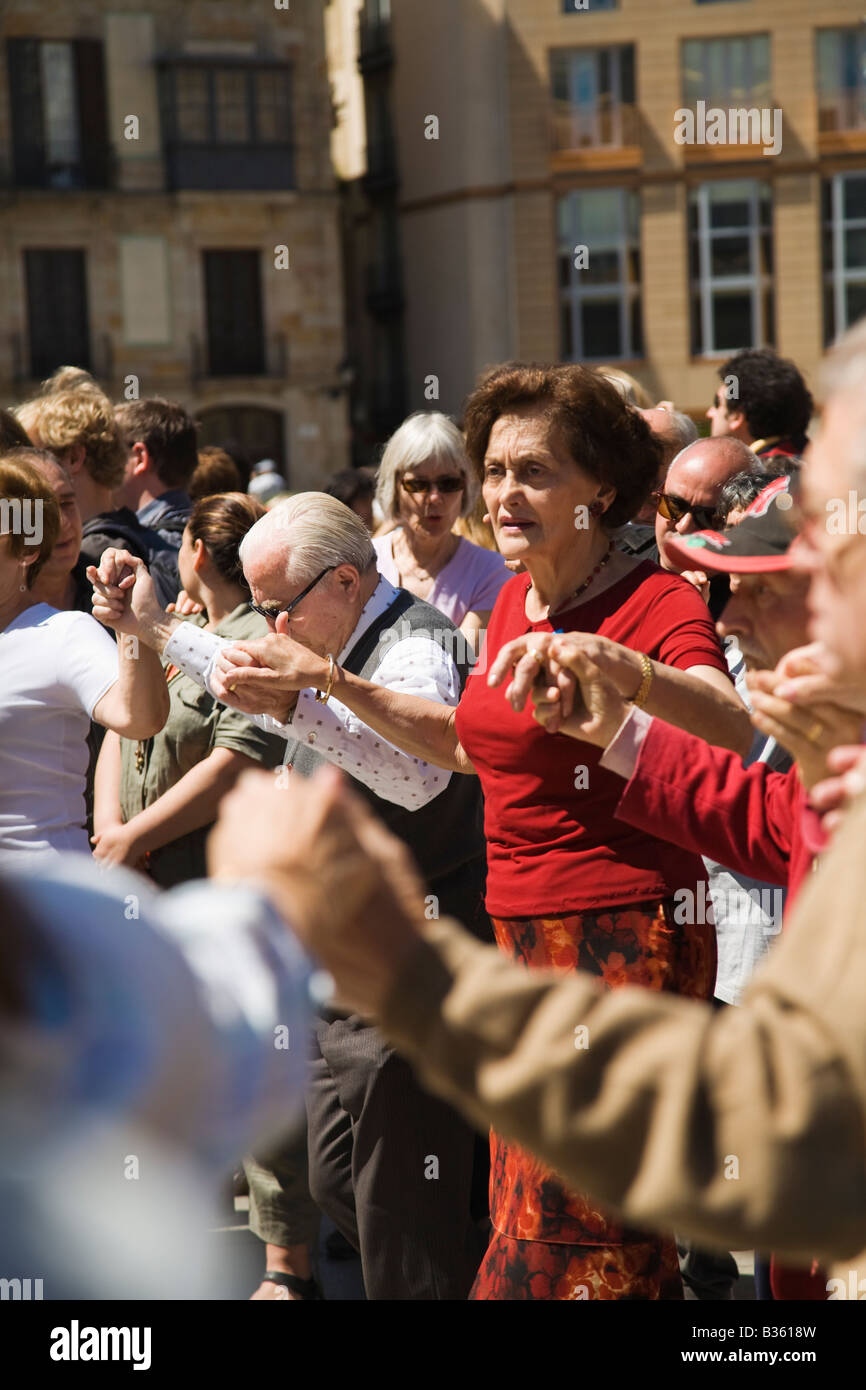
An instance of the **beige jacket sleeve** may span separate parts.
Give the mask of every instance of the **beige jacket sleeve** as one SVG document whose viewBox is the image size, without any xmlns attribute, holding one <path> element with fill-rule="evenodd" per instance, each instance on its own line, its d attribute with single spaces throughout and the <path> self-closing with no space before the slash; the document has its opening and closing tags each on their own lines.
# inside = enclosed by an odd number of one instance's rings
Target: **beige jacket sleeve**
<svg viewBox="0 0 866 1390">
<path fill-rule="evenodd" d="M 706 1005 L 631 987 L 605 993 L 589 975 L 527 971 L 446 921 L 431 924 L 380 1018 L 384 1030 L 431 1088 L 450 1100 L 481 1128 L 489 1124 L 531 1149 L 573 1185 L 615 1208 L 636 1225 L 673 1229 L 713 1245 L 774 1250 L 793 1259 L 848 1258 L 866 1247 L 866 799 L 862 798 L 852 810 L 818 873 L 812 875 L 781 938 L 750 984 L 742 1005 L 715 1012 Z"/>
</svg>

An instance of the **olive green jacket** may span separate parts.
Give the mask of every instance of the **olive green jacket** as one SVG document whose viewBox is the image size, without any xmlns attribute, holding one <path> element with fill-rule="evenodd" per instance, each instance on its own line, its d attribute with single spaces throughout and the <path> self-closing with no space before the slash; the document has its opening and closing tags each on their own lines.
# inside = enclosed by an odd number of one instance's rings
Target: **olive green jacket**
<svg viewBox="0 0 866 1390">
<path fill-rule="evenodd" d="M 391 1041 L 413 1062 L 421 1078 L 481 1127 L 490 1124 L 535 1152 L 578 1190 L 587 1191 L 637 1226 L 674 1230 L 715 1246 L 772 1250 L 804 1263 L 818 1256 L 841 1283 L 828 1290 L 833 1297 L 866 1295 L 866 862 L 866 796 L 855 803 L 822 862 L 803 888 L 782 937 L 751 979 L 741 1006 L 715 1012 L 705 1004 L 631 987 L 605 993 L 588 974 L 559 975 L 525 969 L 475 941 L 450 921 L 425 924 L 425 940 L 410 958 L 378 1021 Z"/>
<path fill-rule="evenodd" d="M 216 748 L 233 749 L 269 768 L 280 765 L 287 748 L 284 739 L 260 731 L 245 714 L 220 704 L 205 689 L 180 672 L 169 681 L 170 709 L 164 728 L 154 737 L 140 742 L 121 738 L 120 804 L 124 823 L 152 804 Z M 163 888 L 206 875 L 205 846 L 210 824 L 150 853 L 147 870 Z M 242 640 L 267 635 L 266 621 L 242 603 L 215 630 L 220 636 Z M 187 620 L 203 627 L 205 619 L 200 615 Z M 136 766 L 139 751 L 141 767 Z"/>
</svg>

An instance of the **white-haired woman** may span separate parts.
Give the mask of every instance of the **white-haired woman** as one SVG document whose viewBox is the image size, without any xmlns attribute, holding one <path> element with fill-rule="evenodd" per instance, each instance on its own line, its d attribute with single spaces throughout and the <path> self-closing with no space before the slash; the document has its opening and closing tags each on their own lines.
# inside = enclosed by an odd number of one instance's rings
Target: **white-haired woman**
<svg viewBox="0 0 866 1390">
<path fill-rule="evenodd" d="M 502 556 L 453 533 L 458 518 L 472 512 L 478 496 L 478 486 L 469 464 L 461 432 L 446 415 L 436 412 L 419 412 L 409 416 L 388 441 L 380 465 L 376 495 L 386 523 L 396 523 L 390 531 L 374 539 L 379 571 L 391 582 L 440 609 L 474 643 L 479 632 L 485 629 L 498 593 L 510 576 Z"/>
</svg>

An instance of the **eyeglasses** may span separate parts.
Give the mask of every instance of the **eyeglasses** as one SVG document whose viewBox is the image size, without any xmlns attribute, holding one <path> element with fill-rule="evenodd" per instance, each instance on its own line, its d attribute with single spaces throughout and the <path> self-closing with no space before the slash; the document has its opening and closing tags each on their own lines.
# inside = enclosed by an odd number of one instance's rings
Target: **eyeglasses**
<svg viewBox="0 0 866 1390">
<path fill-rule="evenodd" d="M 465 489 L 465 479 L 460 476 L 449 475 L 432 479 L 422 478 L 401 478 L 401 484 L 404 489 L 411 494 L 428 494 L 434 486 L 442 494 L 456 493 Z"/>
<path fill-rule="evenodd" d="M 330 566 L 324 569 L 287 605 L 281 605 L 275 601 L 267 605 L 259 605 L 249 599 L 248 604 L 250 609 L 267 620 L 276 622 L 277 618 L 284 612 L 287 616 L 291 614 L 301 601 L 306 597 L 325 575 L 336 567 Z"/>
<path fill-rule="evenodd" d="M 673 523 L 677 523 L 685 516 L 690 514 L 699 530 L 706 530 L 713 529 L 718 525 L 720 518 L 715 508 L 703 506 L 694 506 L 682 498 L 672 494 L 660 493 L 658 497 L 657 510 L 660 515 Z"/>
</svg>

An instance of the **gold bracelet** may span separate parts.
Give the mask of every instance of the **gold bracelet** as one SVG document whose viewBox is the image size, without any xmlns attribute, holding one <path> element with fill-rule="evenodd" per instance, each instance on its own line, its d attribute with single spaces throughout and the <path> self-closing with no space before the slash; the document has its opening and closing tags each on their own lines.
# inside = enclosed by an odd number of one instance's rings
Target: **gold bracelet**
<svg viewBox="0 0 866 1390">
<path fill-rule="evenodd" d="M 315 697 L 316 701 L 325 704 L 330 697 L 338 668 L 333 655 L 329 653 L 328 658 L 329 665 L 327 685 L 325 691 L 317 690 Z"/>
<path fill-rule="evenodd" d="M 638 708 L 643 708 L 647 701 L 652 684 L 654 675 L 652 662 L 646 654 L 640 653 L 640 657 L 642 672 L 642 678 L 636 694 L 632 697 L 630 702 Z"/>
</svg>

